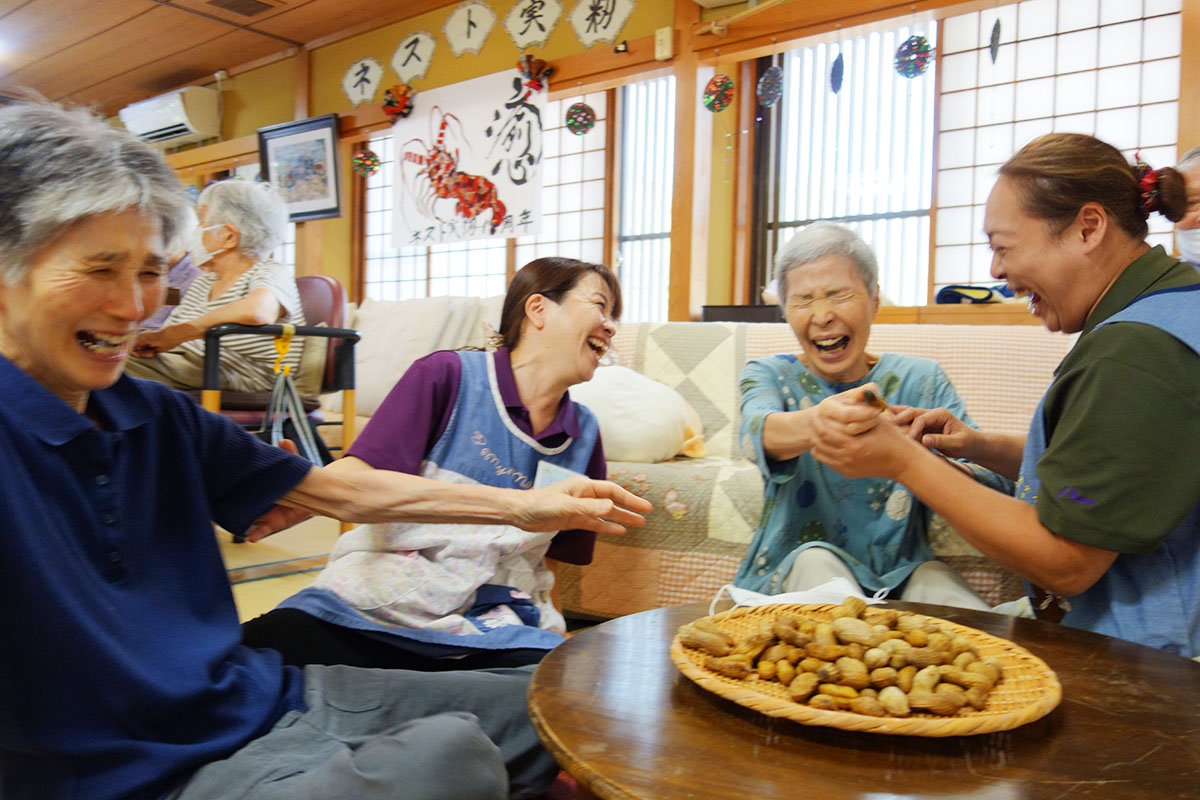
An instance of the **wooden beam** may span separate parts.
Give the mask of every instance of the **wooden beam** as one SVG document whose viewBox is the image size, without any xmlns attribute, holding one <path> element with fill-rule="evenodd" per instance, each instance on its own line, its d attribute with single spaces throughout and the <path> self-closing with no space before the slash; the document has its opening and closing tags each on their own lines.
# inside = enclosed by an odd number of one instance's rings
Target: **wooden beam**
<svg viewBox="0 0 1200 800">
<path fill-rule="evenodd" d="M 1193 147 L 1200 145 L 1200 47 L 1192 46 L 1192 43 L 1200 42 L 1200 3 L 1194 2 L 1183 2 L 1181 22 L 1183 45 L 1180 58 L 1180 89 L 1178 123 L 1178 151 L 1180 156 Z"/>
<path fill-rule="evenodd" d="M 693 320 L 692 307 L 704 303 L 704 296 L 694 297 L 693 266 L 694 256 L 704 254 L 703 243 L 697 248 L 697 227 L 695 217 L 697 142 L 698 137 L 696 108 L 699 102 L 697 61 L 692 49 L 690 31 L 699 18 L 699 7 L 691 0 L 675 0 L 675 27 L 681 34 L 680 51 L 672 66 L 676 81 L 674 166 L 670 245 L 668 320 Z M 703 147 L 704 159 L 708 163 L 708 147 Z"/>
<path fill-rule="evenodd" d="M 311 61 L 310 50 L 302 49 L 296 54 L 295 67 L 295 91 L 294 120 L 300 120 L 307 119 L 310 115 Z"/>
<path fill-rule="evenodd" d="M 755 141 L 750 132 L 754 130 L 758 106 L 756 93 L 755 60 L 747 60 L 739 63 L 737 103 L 738 124 L 734 142 L 734 182 L 732 218 L 733 223 L 731 300 L 736 306 L 757 303 L 756 293 L 750 282 L 753 229 L 753 184 Z"/>
</svg>

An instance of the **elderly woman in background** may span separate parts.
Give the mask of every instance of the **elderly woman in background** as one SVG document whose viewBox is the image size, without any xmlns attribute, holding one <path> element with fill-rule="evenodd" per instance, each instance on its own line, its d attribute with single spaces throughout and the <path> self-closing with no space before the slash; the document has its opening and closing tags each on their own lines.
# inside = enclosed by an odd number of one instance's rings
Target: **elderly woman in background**
<svg viewBox="0 0 1200 800">
<path fill-rule="evenodd" d="M 1185 154 L 1174 168 L 1184 176 L 1187 198 L 1187 207 L 1185 215 L 1176 223 L 1175 230 L 1176 246 L 1182 260 L 1200 268 L 1200 147 L 1194 147 Z"/>
<path fill-rule="evenodd" d="M 1157 211 L 1173 222 L 1182 218 L 1187 202 L 1182 175 L 1174 169 L 1131 166 L 1117 149 L 1091 136 L 1054 133 L 1031 142 L 1004 164 L 986 205 L 984 228 L 993 252 L 992 275 L 1029 299 L 1031 310 L 1049 330 L 1081 334 L 1040 403 L 1026 438 L 989 434 L 968 427 L 942 408 L 920 415 L 906 432 L 851 395 L 818 425 L 813 455 L 845 476 L 885 476 L 908 487 L 989 558 L 1025 576 L 1036 587 L 1035 606 L 1058 610 L 1063 623 L 1193 657 L 1200 655 L 1200 430 L 1200 272 L 1146 243 L 1148 214 Z M 930 452 L 929 447 L 988 466 L 1018 480 L 1016 497 L 1005 496 L 967 480 Z"/>
<path fill-rule="evenodd" d="M 185 200 L 180 185 L 160 154 L 96 116 L 45 104 L 19 103 L 0 109 L 0 463 L 5 466 L 0 488 L 0 630 L 0 792 L 6 800 L 221 800 L 225 798 L 476 800 L 541 797 L 557 771 L 530 724 L 524 700 L 532 671 L 521 669 L 434 674 L 339 667 L 287 667 L 275 651 L 243 647 L 230 585 L 211 525 L 258 536 L 276 528 L 279 508 L 364 522 L 405 521 L 509 524 L 539 532 L 575 529 L 617 533 L 640 520 L 649 504 L 613 484 L 579 477 L 545 488 L 523 491 L 445 483 L 382 469 L 346 475 L 264 444 L 221 415 L 208 413 L 183 393 L 121 374 L 139 327 L 163 300 L 167 248 Z"/>
<path fill-rule="evenodd" d="M 776 257 L 776 280 L 785 317 L 799 340 L 800 352 L 752 360 L 741 375 L 743 434 L 746 452 L 756 460 L 766 484 L 764 510 L 748 552 L 735 580 L 736 586 L 770 594 L 808 589 L 839 576 L 854 582 L 869 594 L 884 589 L 897 591 L 901 599 L 981 609 L 987 606 L 956 572 L 935 558 L 926 539 L 930 511 L 894 480 L 849 480 L 816 461 L 811 454 L 813 420 L 872 382 L 892 413 L 912 416 L 908 407 L 946 406 L 968 420 L 962 401 L 942 369 L 933 361 L 889 353 L 874 355 L 866 351 L 871 325 L 879 309 L 878 270 L 874 254 L 857 233 L 830 223 L 814 223 L 794 235 Z M 1001 489 L 1012 484 L 986 470 L 960 465 L 961 469 Z"/>
<path fill-rule="evenodd" d="M 282 243 L 288 214 L 282 198 L 267 184 L 233 179 L 212 184 L 202 192 L 197 202 L 199 225 L 184 235 L 191 263 L 204 271 L 193 283 L 161 329 L 140 332 L 126 370 L 133 376 L 158 380 L 179 389 L 201 388 L 205 333 L 212 326 L 224 323 L 254 325 L 287 323 L 304 326 L 305 322 L 292 269 L 270 259 L 269 254 Z M 222 387 L 238 391 L 270 391 L 277 352 L 270 337 L 234 335 L 222 338 L 220 370 Z M 283 361 L 296 375 L 302 350 L 294 346 Z"/>
</svg>

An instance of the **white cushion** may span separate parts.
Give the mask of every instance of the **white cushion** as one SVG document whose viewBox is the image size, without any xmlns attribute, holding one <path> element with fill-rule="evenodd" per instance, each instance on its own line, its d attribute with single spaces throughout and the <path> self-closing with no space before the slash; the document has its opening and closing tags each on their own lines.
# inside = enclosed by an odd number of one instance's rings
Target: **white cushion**
<svg viewBox="0 0 1200 800">
<path fill-rule="evenodd" d="M 481 347 L 484 342 L 485 322 L 492 327 L 499 326 L 500 307 L 504 298 L 476 298 L 442 296 L 399 301 L 377 301 L 368 299 L 357 309 L 349 326 L 359 331 L 361 339 L 356 346 L 356 408 L 359 415 L 372 416 L 394 385 L 414 361 L 437 350 L 450 350 L 470 346 Z M 341 412 L 341 394 L 322 396 L 322 409 L 333 412 Z"/>
<path fill-rule="evenodd" d="M 571 398 L 591 410 L 598 419 L 606 460 L 651 463 L 665 461 L 679 454 L 691 440 L 690 433 L 699 433 L 697 417 L 680 394 L 673 389 L 633 370 L 622 366 L 603 366 L 597 368 L 591 381 L 571 387 L 569 391 Z"/>
</svg>

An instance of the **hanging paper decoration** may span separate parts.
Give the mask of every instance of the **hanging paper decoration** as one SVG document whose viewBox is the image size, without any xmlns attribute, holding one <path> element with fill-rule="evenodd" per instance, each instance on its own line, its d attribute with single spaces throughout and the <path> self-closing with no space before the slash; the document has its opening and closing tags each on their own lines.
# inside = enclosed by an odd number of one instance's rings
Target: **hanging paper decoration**
<svg viewBox="0 0 1200 800">
<path fill-rule="evenodd" d="M 895 57 L 895 70 L 902 76 L 910 79 L 922 74 L 926 71 L 931 60 L 932 48 L 927 39 L 920 35 L 912 35 L 897 49 Z"/>
<path fill-rule="evenodd" d="M 486 41 L 497 19 L 496 14 L 487 3 L 480 0 L 470 0 L 461 4 L 448 16 L 443 28 L 443 33 L 455 57 L 459 57 L 465 53 L 478 54 Z"/>
<path fill-rule="evenodd" d="M 635 0 L 579 0 L 568 16 L 570 22 L 581 43 L 586 48 L 601 42 L 613 44 L 635 7 Z"/>
<path fill-rule="evenodd" d="M 553 66 L 542 60 L 527 54 L 520 57 L 517 62 L 516 67 L 524 79 L 525 86 L 532 91 L 541 91 L 545 86 L 547 80 L 554 70 Z"/>
<path fill-rule="evenodd" d="M 766 70 L 757 83 L 757 98 L 760 105 L 764 107 L 771 107 L 781 98 L 783 79 L 783 70 L 778 66 L 771 66 Z"/>
<path fill-rule="evenodd" d="M 733 98 L 734 82 L 727 74 L 716 74 L 707 84 L 703 96 L 703 103 L 711 112 L 716 113 L 721 111 L 728 107 Z"/>
<path fill-rule="evenodd" d="M 992 28 L 990 39 L 989 50 L 992 63 L 995 64 L 1000 44 L 1001 24 L 999 19 L 996 19 Z"/>
<path fill-rule="evenodd" d="M 384 96 L 383 111 L 388 117 L 394 119 L 407 117 L 413 110 L 413 90 L 405 83 L 401 82 L 386 90 Z"/>
<path fill-rule="evenodd" d="M 364 177 L 368 177 L 378 171 L 381 163 L 379 157 L 367 147 L 363 147 L 354 154 L 352 162 L 354 172 Z"/>
<path fill-rule="evenodd" d="M 565 123 L 568 130 L 575 135 L 583 135 L 594 127 L 596 119 L 595 112 L 589 104 L 582 102 L 576 102 L 567 109 Z"/>
<path fill-rule="evenodd" d="M 423 77 L 427 74 L 436 46 L 436 40 L 431 33 L 421 30 L 412 33 L 402 39 L 392 57 L 391 65 L 402 81 L 411 84 L 415 79 Z"/>
<path fill-rule="evenodd" d="M 830 88 L 835 95 L 839 93 L 843 85 L 844 71 L 844 61 L 843 54 L 839 52 L 832 65 L 830 75 Z"/>
<path fill-rule="evenodd" d="M 518 0 L 503 20 L 503 25 L 509 34 L 518 50 L 544 46 L 562 14 L 562 6 L 559 0 Z"/>
<path fill-rule="evenodd" d="M 384 68 L 378 60 L 368 57 L 355 62 L 347 71 L 340 86 L 352 104 L 356 106 L 373 100 L 384 75 Z"/>
</svg>

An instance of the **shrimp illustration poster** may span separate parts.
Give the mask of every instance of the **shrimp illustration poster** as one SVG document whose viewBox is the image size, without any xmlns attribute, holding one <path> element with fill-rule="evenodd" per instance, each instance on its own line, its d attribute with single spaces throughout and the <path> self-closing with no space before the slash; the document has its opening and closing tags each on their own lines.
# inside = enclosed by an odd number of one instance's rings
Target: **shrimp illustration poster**
<svg viewBox="0 0 1200 800">
<path fill-rule="evenodd" d="M 543 150 L 542 123 L 547 90 L 544 83 L 527 80 L 515 69 L 419 93 L 413 114 L 394 123 L 393 136 L 397 146 L 395 169 L 395 247 L 429 245 L 483 238 L 536 235 L 540 230 Z"/>
</svg>

